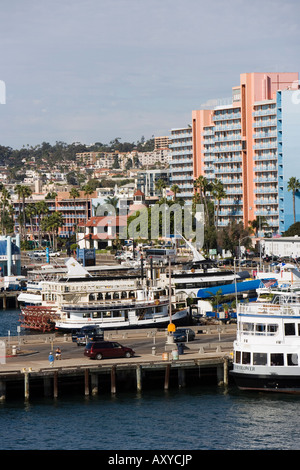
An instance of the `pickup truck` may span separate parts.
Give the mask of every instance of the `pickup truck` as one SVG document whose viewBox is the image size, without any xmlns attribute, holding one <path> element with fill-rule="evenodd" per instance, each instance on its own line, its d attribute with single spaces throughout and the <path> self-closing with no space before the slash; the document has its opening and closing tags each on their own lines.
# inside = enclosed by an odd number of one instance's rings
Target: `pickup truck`
<svg viewBox="0 0 300 470">
<path fill-rule="evenodd" d="M 88 342 L 93 341 L 100 340 L 100 341 L 104 339 L 104 335 L 102 330 L 97 326 L 94 326 L 90 325 L 92 326 L 87 326 L 83 327 L 78 331 L 74 332 L 72 335 L 72 341 L 77 343 L 77 346 L 83 346 L 87 344 Z"/>
</svg>

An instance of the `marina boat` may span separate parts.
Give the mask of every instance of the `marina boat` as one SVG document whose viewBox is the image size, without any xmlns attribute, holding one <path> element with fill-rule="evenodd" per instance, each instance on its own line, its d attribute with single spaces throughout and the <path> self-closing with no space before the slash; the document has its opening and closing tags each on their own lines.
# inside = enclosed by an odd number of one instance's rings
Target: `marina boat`
<svg viewBox="0 0 300 470">
<path fill-rule="evenodd" d="M 135 274 L 125 276 L 121 273 L 98 276 L 93 276 L 74 259 L 70 258 L 66 261 L 67 269 L 67 274 L 56 281 L 49 280 L 42 282 L 42 304 L 38 306 L 30 306 L 22 308 L 22 315 L 21 322 L 23 327 L 39 329 L 42 323 L 45 332 L 53 328 L 63 331 L 69 331 L 93 324 L 105 329 L 119 329 L 145 327 L 165 327 L 171 322 L 175 324 L 187 324 L 189 317 L 189 309 L 183 299 L 176 299 L 174 293 L 170 296 L 170 286 L 168 287 L 164 276 L 152 279 L 148 276 L 139 276 Z M 36 320 L 41 311 L 40 321 Z"/>
<path fill-rule="evenodd" d="M 234 347 L 233 369 L 231 373 L 238 387 L 243 390 L 269 391 L 291 393 L 300 393 L 300 290 L 284 291 L 280 289 L 274 289 L 271 301 L 263 303 L 259 302 L 238 305 L 237 316 L 237 334 Z"/>
<path fill-rule="evenodd" d="M 200 289 L 217 287 L 238 282 L 249 276 L 249 272 L 237 273 L 233 270 L 221 268 L 218 266 L 216 261 L 210 259 L 206 259 L 193 245 L 182 237 L 192 252 L 193 256 L 192 260 L 184 264 L 181 269 L 176 269 L 172 271 L 172 284 L 176 290 L 177 293 L 196 298 L 198 295 Z"/>
</svg>

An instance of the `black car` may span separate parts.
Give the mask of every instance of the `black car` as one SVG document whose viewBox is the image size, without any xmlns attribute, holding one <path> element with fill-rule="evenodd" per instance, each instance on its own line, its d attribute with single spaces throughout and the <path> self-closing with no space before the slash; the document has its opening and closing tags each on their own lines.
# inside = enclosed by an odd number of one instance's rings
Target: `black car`
<svg viewBox="0 0 300 470">
<path fill-rule="evenodd" d="M 104 339 L 104 335 L 102 330 L 97 326 L 93 325 L 83 327 L 78 331 L 73 333 L 72 336 L 72 341 L 77 343 L 78 346 L 86 345 L 88 342 L 93 341 L 100 341 Z"/>
<path fill-rule="evenodd" d="M 195 333 L 192 329 L 188 328 L 179 328 L 174 332 L 173 333 L 173 337 L 175 342 L 182 342 L 191 341 L 195 339 Z"/>
<path fill-rule="evenodd" d="M 242 262 L 241 260 L 240 266 L 243 267 L 257 267 L 257 262 L 253 260 L 243 260 Z"/>
</svg>

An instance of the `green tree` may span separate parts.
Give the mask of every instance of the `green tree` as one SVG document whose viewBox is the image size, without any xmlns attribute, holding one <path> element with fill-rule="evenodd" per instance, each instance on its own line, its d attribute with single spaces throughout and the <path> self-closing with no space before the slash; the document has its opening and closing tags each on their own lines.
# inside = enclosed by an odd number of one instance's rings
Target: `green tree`
<svg viewBox="0 0 300 470">
<path fill-rule="evenodd" d="M 41 245 L 41 221 L 43 217 L 49 213 L 49 209 L 47 204 L 43 199 L 42 201 L 38 201 L 36 204 L 36 211 L 38 223 L 38 243 L 40 247 Z"/>
<path fill-rule="evenodd" d="M 173 184 L 175 185 L 172 185 L 170 189 L 171 189 L 171 190 L 174 194 L 174 199 L 175 201 L 177 197 L 177 193 L 181 192 L 180 191 L 180 187 L 177 184 Z"/>
<path fill-rule="evenodd" d="M 77 225 L 78 227 L 77 220 L 77 216 L 76 203 L 76 199 L 80 197 L 80 193 L 78 189 L 74 187 L 70 190 L 69 194 L 72 199 L 73 199 L 74 203 L 74 208 L 75 230 L 75 234 L 77 234 Z"/>
<path fill-rule="evenodd" d="M 47 232 L 48 232 L 49 236 L 49 240 L 51 241 L 51 235 L 52 237 L 52 243 L 51 243 L 54 250 L 58 249 L 57 248 L 57 242 L 58 232 L 59 228 L 64 224 L 63 216 L 61 213 L 56 211 L 52 213 L 49 217 L 43 219 L 42 222 L 42 229 Z"/>
<path fill-rule="evenodd" d="M 218 221 L 220 205 L 221 200 L 226 197 L 226 192 L 224 189 L 223 183 L 219 180 L 215 179 L 214 183 L 213 181 L 211 192 L 212 196 L 216 202 L 215 219 L 215 223 L 216 229 L 218 226 Z"/>
<path fill-rule="evenodd" d="M 31 229 L 31 232 L 34 239 L 34 234 L 33 219 L 36 215 L 36 208 L 35 204 L 31 203 L 26 206 L 25 211 L 26 216 L 29 220 Z"/>
<path fill-rule="evenodd" d="M 194 181 L 194 187 L 196 191 L 199 195 L 197 204 L 198 203 L 202 204 L 204 205 L 205 217 L 205 221 L 206 225 L 209 225 L 210 221 L 210 214 L 208 204 L 208 199 L 209 199 L 208 195 L 212 189 L 212 185 L 211 184 L 207 179 L 207 178 L 202 175 L 201 175 L 196 179 Z"/>
<path fill-rule="evenodd" d="M 161 196 L 163 195 L 163 189 L 167 188 L 166 187 L 166 184 L 164 180 L 163 179 L 159 179 L 157 180 L 159 181 L 155 182 L 155 186 Z"/>
<path fill-rule="evenodd" d="M 113 207 L 116 215 L 118 214 L 118 207 L 119 201 L 118 197 L 114 196 L 109 196 L 104 200 L 105 204 L 107 204 Z"/>
<path fill-rule="evenodd" d="M 25 209 L 25 199 L 31 195 L 32 191 L 30 187 L 25 185 L 23 185 L 17 184 L 14 189 L 18 196 L 19 204 L 19 216 L 20 232 L 21 238 L 25 238 L 25 232 L 26 228 L 25 227 L 26 221 L 25 216 L 26 218 Z M 22 218 L 21 215 L 21 207 L 20 202 L 22 199 Z M 21 222 L 22 219 L 22 224 Z"/>
<path fill-rule="evenodd" d="M 88 183 L 82 187 L 82 188 L 84 192 L 85 197 L 86 195 L 86 223 L 88 220 L 88 206 L 89 196 L 94 193 L 94 190 L 92 186 Z"/>
<path fill-rule="evenodd" d="M 291 177 L 288 181 L 287 189 L 292 192 L 293 200 L 293 211 L 294 223 L 296 223 L 296 209 L 295 204 L 296 194 L 299 193 L 300 189 L 300 181 L 295 177 Z"/>
<path fill-rule="evenodd" d="M 241 240 L 243 240 L 243 244 L 246 248 L 251 246 L 250 230 L 249 228 L 244 228 L 244 224 L 241 222 L 238 223 L 234 221 L 229 223 L 226 227 L 218 230 L 217 235 L 217 239 L 218 245 L 222 248 L 231 252 L 232 256 L 236 256 Z"/>
</svg>

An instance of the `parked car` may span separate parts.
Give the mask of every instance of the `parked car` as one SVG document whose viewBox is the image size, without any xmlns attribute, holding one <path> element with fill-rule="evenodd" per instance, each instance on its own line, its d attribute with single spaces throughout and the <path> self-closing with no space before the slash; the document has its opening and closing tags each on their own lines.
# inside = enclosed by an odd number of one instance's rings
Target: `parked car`
<svg viewBox="0 0 300 470">
<path fill-rule="evenodd" d="M 127 357 L 128 358 L 134 356 L 135 352 L 134 350 L 128 347 L 123 346 L 117 342 L 105 341 L 97 342 L 92 342 L 88 343 L 84 351 L 84 355 L 92 359 L 113 358 Z"/>
<path fill-rule="evenodd" d="M 243 267 L 257 267 L 257 262 L 252 260 L 243 260 L 242 262 L 241 260 L 240 266 Z"/>
<path fill-rule="evenodd" d="M 104 339 L 104 335 L 103 332 L 98 326 L 90 325 L 91 326 L 86 326 L 81 328 L 79 331 L 73 332 L 72 337 L 72 341 L 77 343 L 78 346 L 82 346 L 92 341 L 99 341 Z"/>
<path fill-rule="evenodd" d="M 57 251 L 49 251 L 49 256 L 52 257 L 60 257 L 61 253 Z"/>
<path fill-rule="evenodd" d="M 230 266 L 234 265 L 234 260 L 231 258 L 225 258 L 227 259 L 219 260 L 218 262 L 218 266 L 222 267 L 223 266 Z"/>
<path fill-rule="evenodd" d="M 192 329 L 188 328 L 179 328 L 174 332 L 173 333 L 173 337 L 175 342 L 182 342 L 191 341 L 195 339 L 195 333 Z"/>
</svg>

